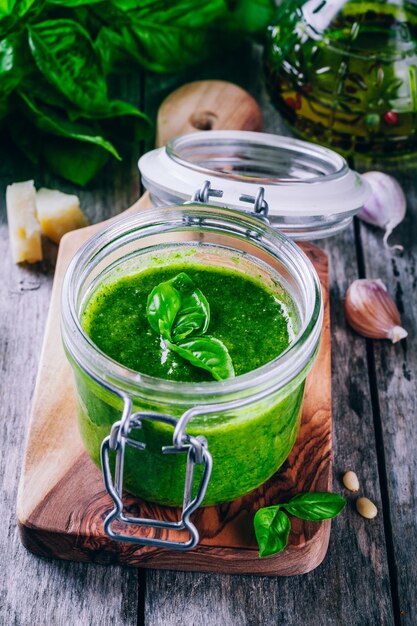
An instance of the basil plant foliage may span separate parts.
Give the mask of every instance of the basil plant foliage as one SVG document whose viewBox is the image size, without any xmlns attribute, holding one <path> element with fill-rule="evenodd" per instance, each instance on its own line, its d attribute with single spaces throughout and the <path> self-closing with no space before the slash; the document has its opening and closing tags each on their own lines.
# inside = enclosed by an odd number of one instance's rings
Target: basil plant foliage
<svg viewBox="0 0 417 626">
<path fill-rule="evenodd" d="M 148 117 L 135 106 L 109 95 L 109 79 L 113 73 L 139 66 L 153 72 L 176 72 L 207 59 L 220 47 L 242 35 L 254 36 L 264 32 L 274 13 L 274 0 L 120 0 L 0 0 L 0 134 L 7 134 L 32 163 L 45 162 L 53 172 L 79 185 L 86 185 L 103 165 L 109 156 L 121 160 L 121 148 L 152 134 L 152 126 Z"/>
</svg>

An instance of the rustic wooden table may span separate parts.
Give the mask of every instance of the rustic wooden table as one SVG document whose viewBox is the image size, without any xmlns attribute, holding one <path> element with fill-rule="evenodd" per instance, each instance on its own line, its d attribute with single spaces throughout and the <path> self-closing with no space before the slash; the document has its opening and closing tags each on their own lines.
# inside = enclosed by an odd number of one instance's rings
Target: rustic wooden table
<svg viewBox="0 0 417 626">
<path fill-rule="evenodd" d="M 33 390 L 53 276 L 56 248 L 50 243 L 45 262 L 31 267 L 14 265 L 10 257 L 5 207 L 5 186 L 14 181 L 35 178 L 35 183 L 78 193 L 91 222 L 98 222 L 129 207 L 140 193 L 136 159 L 145 146 L 140 146 L 121 164 L 108 164 L 100 177 L 86 190 L 81 191 L 24 162 L 3 140 L 0 144 L 1 195 L 0 270 L 1 453 L 0 460 L 1 518 L 0 624 L 20 626 L 132 626 L 137 624 L 162 625 L 292 625 L 297 626 L 415 624 L 417 619 L 417 554 L 416 485 L 417 443 L 415 434 L 417 351 L 415 310 L 417 305 L 417 194 L 416 185 L 417 163 L 383 166 L 400 178 L 408 197 L 408 215 L 391 239 L 404 245 L 404 255 L 394 256 L 383 248 L 381 232 L 356 223 L 341 234 L 318 244 L 329 254 L 331 272 L 334 476 L 335 490 L 342 492 L 340 477 L 345 469 L 354 468 L 360 479 L 363 492 L 377 504 L 379 515 L 370 522 L 356 514 L 352 496 L 343 515 L 333 523 L 329 551 L 322 565 L 307 575 L 289 578 L 203 574 L 168 571 L 149 571 L 45 560 L 30 554 L 20 544 L 15 517 L 15 502 L 29 409 Z M 287 132 L 262 91 L 258 52 L 246 49 L 219 68 L 204 67 L 175 78 L 138 76 L 119 80 L 126 96 L 153 114 L 160 101 L 177 85 L 200 78 L 221 78 L 239 83 L 263 103 L 266 131 Z M 381 277 L 395 297 L 409 338 L 394 346 L 382 341 L 371 342 L 357 336 L 346 325 L 343 313 L 343 296 L 349 284 L 357 277 Z M 370 169 L 369 163 L 355 166 Z"/>
</svg>

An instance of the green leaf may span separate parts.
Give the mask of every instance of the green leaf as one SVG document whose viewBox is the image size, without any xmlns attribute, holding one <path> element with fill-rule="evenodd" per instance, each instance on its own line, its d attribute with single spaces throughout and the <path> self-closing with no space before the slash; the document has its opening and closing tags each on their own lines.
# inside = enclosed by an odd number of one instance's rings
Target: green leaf
<svg viewBox="0 0 417 626">
<path fill-rule="evenodd" d="M 91 143 L 110 153 L 118 159 L 121 159 L 116 149 L 110 142 L 100 135 L 95 133 L 94 129 L 76 122 L 72 122 L 59 115 L 51 107 L 41 107 L 25 93 L 19 90 L 19 95 L 25 104 L 32 119 L 38 129 L 48 133 L 87 143 Z"/>
<path fill-rule="evenodd" d="M 168 348 L 175 352 L 195 366 L 210 372 L 216 380 L 221 380 L 235 376 L 232 360 L 226 346 L 219 340 L 210 336 L 194 336 L 198 333 L 204 334 L 208 327 L 210 319 L 210 310 L 209 305 L 205 297 L 186 273 L 182 272 L 173 278 L 156 286 L 148 296 L 147 307 L 148 320 L 152 328 L 162 336 Z"/>
<path fill-rule="evenodd" d="M 235 376 L 233 364 L 227 348 L 221 341 L 211 336 L 204 336 L 184 340 L 176 344 L 166 340 L 167 347 L 175 352 L 195 366 L 203 369 L 211 373 L 215 380 L 223 380 Z"/>
<path fill-rule="evenodd" d="M 18 52 L 19 40 L 14 34 L 0 41 L 0 91 L 2 99 L 9 95 L 16 87 L 20 82 L 24 74 L 24 69 L 21 63 L 19 63 Z"/>
<path fill-rule="evenodd" d="M 82 120 L 91 119 L 101 120 L 111 136 L 120 137 L 125 136 L 130 142 L 134 141 L 138 141 L 144 138 L 148 138 L 152 135 L 153 129 L 153 124 L 147 115 L 128 102 L 117 100 L 109 101 L 107 110 L 94 113 L 88 113 L 77 110 L 69 110 L 68 113 L 71 120 L 84 119 Z"/>
<path fill-rule="evenodd" d="M 262 35 L 266 32 L 267 27 L 272 24 L 276 10 L 276 6 L 274 0 L 228 0 L 227 4 L 229 5 L 228 14 L 223 22 L 223 26 L 234 31 Z"/>
<path fill-rule="evenodd" d="M 36 16 L 43 8 L 43 0 L 0 0 L 0 38 L 20 26 L 30 17 Z"/>
<path fill-rule="evenodd" d="M 342 511 L 346 504 L 344 498 L 337 494 L 333 493 L 310 492 L 297 494 L 289 502 L 282 505 L 288 513 L 298 518 L 309 521 L 320 521 L 333 518 L 337 516 Z"/>
<path fill-rule="evenodd" d="M 176 290 L 171 281 L 167 281 L 161 283 L 154 288 L 148 297 L 147 304 L 147 315 L 149 323 L 154 330 L 161 335 L 164 340 L 172 340 L 171 334 L 172 328 L 177 314 L 181 306 L 181 294 Z"/>
<path fill-rule="evenodd" d="M 100 30 L 96 43 L 106 67 L 110 69 L 123 61 L 123 56 L 128 56 L 149 70 L 160 72 L 177 71 L 206 59 L 217 46 L 216 39 L 217 32 L 212 25 L 226 15 L 225 0 L 204 0 L 196 4 L 194 0 L 169 0 L 140 3 L 123 0 L 114 0 L 98 10 L 107 24 Z M 111 6 L 114 10 L 112 15 Z"/>
<path fill-rule="evenodd" d="M 129 57 L 147 69 L 156 72 L 176 72 L 207 59 L 210 53 L 210 36 L 206 29 L 187 30 L 173 25 L 142 21 L 138 24 L 134 23 L 121 25 L 116 30 L 108 27 L 102 29 L 96 42 L 96 46 L 100 53 L 107 71 L 111 71 Z"/>
<path fill-rule="evenodd" d="M 91 5 L 99 3 L 103 1 L 104 0 L 48 0 L 49 4 L 67 7 L 75 7 L 87 5 Z"/>
<path fill-rule="evenodd" d="M 10 114 L 11 108 L 9 103 L 9 99 L 6 97 L 7 98 L 0 97 L 0 122 Z"/>
<path fill-rule="evenodd" d="M 148 320 L 152 328 L 166 340 L 177 342 L 192 334 L 205 333 L 209 325 L 210 314 L 208 302 L 200 290 L 196 288 L 194 282 L 183 272 L 173 278 L 156 286 L 149 295 L 147 305 L 147 312 Z"/>
<path fill-rule="evenodd" d="M 52 172 L 71 182 L 84 187 L 100 170 L 109 158 L 109 154 L 94 144 L 84 143 L 61 137 L 44 136 L 42 144 L 42 155 Z"/>
<path fill-rule="evenodd" d="M 94 113 L 100 110 L 106 110 L 108 106 L 107 87 L 101 64 L 88 32 L 77 22 L 67 19 L 45 21 L 29 26 L 29 43 L 36 65 L 48 81 L 52 84 L 70 101 L 83 110 Z"/>
<path fill-rule="evenodd" d="M 184 273 L 179 273 L 171 282 L 174 288 L 180 293 L 181 299 L 181 305 L 176 317 L 172 333 L 173 340 L 176 342 L 180 341 L 191 335 L 204 334 L 207 330 L 210 319 L 210 309 L 207 300 L 201 291 L 197 288 L 192 280 Z"/>
<path fill-rule="evenodd" d="M 8 111 L 13 112 L 13 108 L 16 103 L 14 98 L 9 98 L 17 88 L 21 86 L 29 72 L 33 71 L 34 65 L 28 49 L 25 33 L 21 31 L 16 33 L 11 34 L 0 41 L 0 99 L 3 105 L 3 111 L 6 104 Z"/>
<path fill-rule="evenodd" d="M 40 155 L 40 147 L 42 143 L 39 136 L 40 134 L 37 128 L 32 125 L 23 115 L 13 115 L 10 119 L 11 122 L 8 129 L 10 135 L 13 141 L 20 151 L 33 163 L 38 163 Z"/>
<path fill-rule="evenodd" d="M 259 546 L 259 557 L 265 557 L 280 552 L 287 546 L 289 534 L 291 529 L 290 521 L 286 514 L 281 511 L 279 505 L 259 509 L 256 513 L 254 519 L 254 526 L 256 538 Z"/>
</svg>

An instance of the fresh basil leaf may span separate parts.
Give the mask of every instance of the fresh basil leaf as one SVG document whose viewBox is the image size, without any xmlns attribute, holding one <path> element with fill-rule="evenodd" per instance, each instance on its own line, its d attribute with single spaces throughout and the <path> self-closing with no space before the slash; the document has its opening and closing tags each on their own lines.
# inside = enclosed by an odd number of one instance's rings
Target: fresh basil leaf
<svg viewBox="0 0 417 626">
<path fill-rule="evenodd" d="M 137 141 L 148 137 L 152 132 L 152 123 L 148 116 L 130 103 L 118 100 L 109 100 L 107 110 L 87 112 L 80 109 L 71 103 L 36 70 L 24 77 L 20 87 L 23 92 L 30 95 L 31 100 L 57 108 L 61 109 L 66 112 L 70 121 L 82 120 L 85 126 L 85 120 L 97 120 L 104 121 L 102 126 L 108 135 L 119 138 L 124 135 L 131 141 Z"/>
<path fill-rule="evenodd" d="M 40 156 L 40 147 L 42 143 L 39 136 L 40 134 L 37 128 L 32 125 L 23 115 L 14 115 L 10 117 L 12 122 L 9 126 L 8 131 L 11 138 L 14 143 L 25 156 L 29 160 L 33 163 L 38 163 Z"/>
<path fill-rule="evenodd" d="M 20 36 L 16 35 L 11 35 L 0 41 L 0 93 L 3 100 L 19 85 L 25 72 L 23 53 L 21 52 L 22 44 Z"/>
<path fill-rule="evenodd" d="M 18 28 L 29 16 L 32 17 L 36 16 L 43 8 L 43 1 L 39 0 L 4 0 L 0 2 L 0 38 L 1 38 L 14 29 Z"/>
<path fill-rule="evenodd" d="M 145 138 L 149 138 L 152 133 L 153 127 L 152 123 L 148 116 L 131 104 L 123 101 L 113 100 L 108 103 L 108 110 L 94 113 L 88 113 L 73 109 L 68 111 L 69 118 L 72 120 L 83 119 L 94 119 L 102 121 L 102 125 L 108 132 L 110 136 L 114 136 L 120 138 L 124 136 L 131 142 L 140 140 Z"/>
<path fill-rule="evenodd" d="M 198 29 L 194 30 L 173 24 L 161 23 L 151 21 L 145 22 L 141 20 L 137 24 L 136 21 L 130 25 L 130 31 L 134 38 L 135 48 L 131 47 L 128 51 L 133 54 L 134 59 L 147 69 L 158 72 L 169 72 L 178 71 L 178 67 L 185 68 L 207 59 L 210 53 L 211 38 L 208 29 Z"/>
<path fill-rule="evenodd" d="M 210 308 L 207 300 L 201 290 L 197 288 L 192 280 L 183 272 L 170 281 L 173 287 L 180 293 L 181 299 L 181 305 L 176 317 L 172 331 L 173 341 L 177 342 L 182 340 L 191 335 L 204 334 L 207 330 L 210 319 Z"/>
<path fill-rule="evenodd" d="M 52 84 L 69 100 L 83 110 L 93 112 L 101 110 L 106 110 L 108 106 L 107 87 L 100 61 L 88 32 L 77 22 L 67 19 L 49 20 L 29 26 L 29 43 L 36 65 L 48 81 Z"/>
<path fill-rule="evenodd" d="M 7 98 L 0 97 L 0 122 L 8 116 L 10 112 L 11 108 L 9 103 L 9 99 L 6 97 Z"/>
<path fill-rule="evenodd" d="M 225 16 L 226 10 L 224 0 L 203 0 L 197 4 L 192 0 L 139 3 L 127 0 L 114 0 L 104 6 L 100 5 L 98 10 L 108 24 L 99 33 L 96 43 L 107 69 L 111 69 L 122 62 L 124 56 L 128 56 L 149 70 L 160 72 L 177 71 L 207 58 L 216 46 L 213 26 L 211 24 Z M 109 5 L 116 10 L 112 12 Z"/>
<path fill-rule="evenodd" d="M 226 346 L 219 340 L 211 336 L 204 336 L 184 340 L 176 344 L 166 340 L 167 347 L 175 352 L 195 366 L 203 369 L 211 373 L 215 380 L 222 380 L 236 376 L 235 375 L 233 364 L 229 353 Z"/>
<path fill-rule="evenodd" d="M 142 21 L 148 20 L 156 23 L 192 29 L 205 28 L 217 19 L 223 17 L 225 13 L 225 4 L 224 0 L 200 0 L 197 6 L 195 0 L 165 0 L 162 2 L 156 0 L 139 4 L 136 0 L 112 0 L 112 4 L 126 12 L 130 19 L 138 24 Z"/>
<path fill-rule="evenodd" d="M 259 509 L 256 513 L 254 519 L 254 526 L 256 538 L 259 546 L 259 557 L 265 557 L 280 552 L 287 546 L 289 534 L 291 529 L 290 521 L 286 514 L 277 506 L 272 506 Z"/>
<path fill-rule="evenodd" d="M 49 4 L 67 7 L 75 7 L 87 5 L 91 5 L 99 3 L 103 1 L 104 0 L 48 0 Z"/>
<path fill-rule="evenodd" d="M 276 11 L 275 0 L 227 0 L 228 8 L 228 14 L 225 18 L 223 25 L 228 29 L 238 32 L 242 32 L 250 34 L 257 34 L 261 35 L 265 33 L 268 26 L 274 23 L 273 19 Z"/>
<path fill-rule="evenodd" d="M 334 493 L 309 492 L 297 494 L 289 502 L 282 505 L 288 513 L 298 518 L 309 521 L 320 521 L 333 518 L 337 516 L 342 511 L 346 504 L 345 499 L 339 495 Z"/>
<path fill-rule="evenodd" d="M 78 185 L 83 186 L 89 183 L 104 165 L 109 157 L 109 153 L 94 144 L 81 142 L 62 137 L 48 136 L 44 135 L 41 144 L 42 156 L 48 165 L 51 171 L 67 180 Z"/>
<path fill-rule="evenodd" d="M 116 149 L 111 143 L 91 128 L 78 122 L 72 122 L 61 116 L 51 108 L 44 106 L 42 107 L 29 97 L 28 93 L 18 90 L 19 95 L 25 104 L 29 112 L 34 123 L 39 130 L 56 135 L 83 142 L 91 143 L 105 150 L 120 160 L 122 160 Z"/>
<path fill-rule="evenodd" d="M 173 285 L 171 281 L 166 281 L 161 283 L 154 288 L 148 297 L 147 304 L 147 315 L 149 323 L 154 330 L 161 335 L 164 340 L 172 340 L 171 332 L 177 314 L 181 307 L 181 295 Z"/>
<path fill-rule="evenodd" d="M 110 100 L 106 109 L 98 111 L 86 112 L 79 110 L 75 111 L 71 110 L 71 119 L 76 119 L 81 117 L 91 119 L 104 119 L 116 117 L 129 116 L 141 118 L 147 125 L 151 124 L 149 117 L 132 104 L 118 100 Z"/>
</svg>

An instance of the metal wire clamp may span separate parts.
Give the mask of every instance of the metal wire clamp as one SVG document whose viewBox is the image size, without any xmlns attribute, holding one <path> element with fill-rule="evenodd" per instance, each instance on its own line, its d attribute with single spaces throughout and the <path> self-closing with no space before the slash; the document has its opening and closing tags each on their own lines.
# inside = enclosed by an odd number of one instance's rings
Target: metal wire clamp
<svg viewBox="0 0 417 626">
<path fill-rule="evenodd" d="M 104 482 L 107 490 L 114 502 L 114 507 L 104 520 L 104 530 L 109 537 L 115 540 L 129 542 L 134 544 L 182 550 L 189 550 L 199 543 L 199 532 L 190 519 L 191 514 L 199 507 L 205 495 L 212 468 L 212 458 L 205 438 L 201 436 L 194 437 L 185 433 L 185 427 L 191 416 L 189 410 L 178 420 L 172 416 L 150 412 L 140 412 L 132 413 L 132 402 L 128 396 L 124 396 L 124 407 L 121 420 L 113 424 L 110 435 L 103 440 L 101 448 L 101 460 Z M 173 446 L 165 446 L 161 449 L 163 454 L 187 453 L 187 459 L 182 511 L 178 522 L 129 516 L 125 514 L 122 496 L 125 449 L 128 444 L 141 451 L 146 448 L 146 444 L 138 439 L 130 437 L 131 432 L 142 428 L 142 424 L 145 420 L 164 423 L 173 426 Z M 114 531 L 112 524 L 117 521 L 130 526 L 149 527 L 188 531 L 190 537 L 188 541 L 176 541 L 125 534 Z M 203 465 L 203 473 L 195 496 L 192 500 L 194 478 L 194 469 L 196 464 Z M 116 455 L 114 481 L 110 463 L 110 451 L 114 451 Z"/>
<path fill-rule="evenodd" d="M 254 205 L 254 211 L 250 212 L 263 221 L 268 224 L 270 223 L 268 216 L 269 206 L 264 197 L 265 191 L 263 187 L 259 187 L 256 197 L 248 194 L 243 194 L 238 197 L 240 201 L 249 203 Z M 223 190 L 211 188 L 211 183 L 209 180 L 205 180 L 202 186 L 194 192 L 191 200 L 184 203 L 185 204 L 208 204 L 210 197 L 223 197 Z"/>
</svg>

